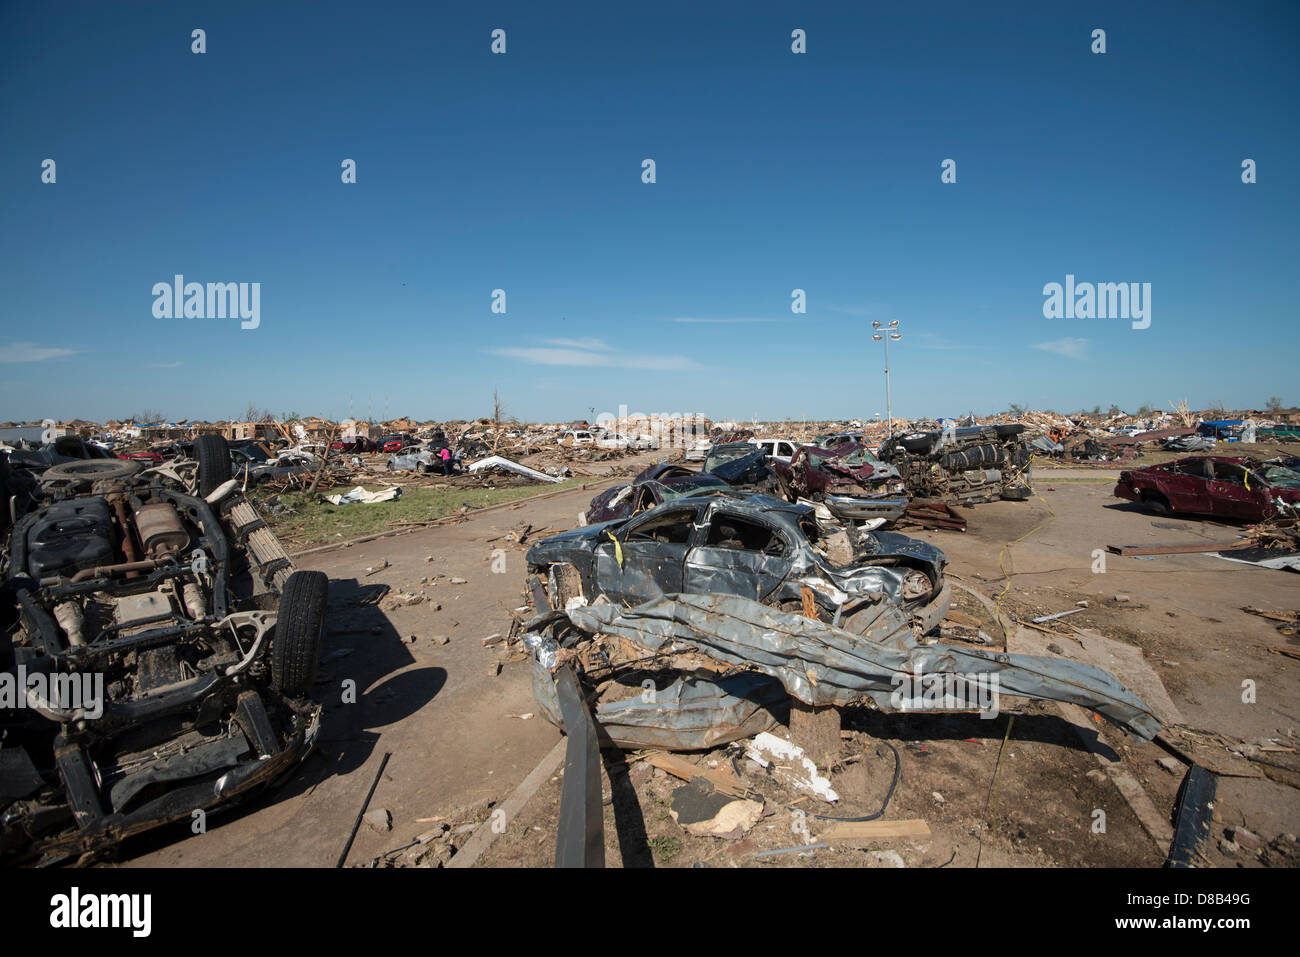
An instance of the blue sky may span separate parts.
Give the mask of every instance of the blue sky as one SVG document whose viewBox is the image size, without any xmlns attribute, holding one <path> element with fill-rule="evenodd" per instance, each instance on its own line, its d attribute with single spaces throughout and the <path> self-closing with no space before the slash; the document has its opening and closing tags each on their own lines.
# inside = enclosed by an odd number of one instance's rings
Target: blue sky
<svg viewBox="0 0 1300 957">
<path fill-rule="evenodd" d="M 280 413 L 458 418 L 488 414 L 495 386 L 510 413 L 529 420 L 571 419 L 602 411 L 703 412 L 713 417 L 867 417 L 884 412 L 883 356 L 869 323 L 899 319 L 904 339 L 891 349 L 895 414 L 920 417 L 1000 410 L 1013 403 L 1064 410 L 1116 404 L 1261 406 L 1272 395 L 1297 405 L 1298 139 L 1300 8 L 1291 3 L 768 4 L 348 4 L 306 3 L 0 5 L 0 419 L 122 416 L 149 407 L 176 419 L 237 417 L 251 401 Z M 190 282 L 261 282 L 260 327 L 243 331 L 235 319 L 156 319 L 152 287 L 180 273 Z M 1151 327 L 1135 331 L 1125 319 L 1044 319 L 1044 284 L 1082 281 L 1151 283 Z M 490 53 L 492 29 L 506 29 L 507 54 Z M 807 31 L 807 54 L 791 53 L 792 29 Z M 1256 160 L 1258 183 L 1241 183 L 1242 159 Z M 940 183 L 941 161 L 957 161 L 957 183 Z M 192 29 L 206 30 L 207 53 L 191 54 Z M 806 290 L 807 314 L 791 313 L 792 289 Z M 339 181 L 344 158 L 357 161 L 357 183 Z M 1106 30 L 1106 54 L 1090 52 L 1092 29 Z M 493 289 L 506 290 L 506 315 L 491 312 Z M 642 159 L 655 159 L 657 183 L 642 183 Z M 40 182 L 44 159 L 56 160 L 56 183 Z"/>
</svg>

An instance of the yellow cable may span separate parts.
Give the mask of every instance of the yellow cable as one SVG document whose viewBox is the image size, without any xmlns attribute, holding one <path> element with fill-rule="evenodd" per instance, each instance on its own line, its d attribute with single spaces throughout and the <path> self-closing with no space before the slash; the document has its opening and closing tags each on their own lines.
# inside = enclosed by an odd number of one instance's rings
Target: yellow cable
<svg viewBox="0 0 1300 957">
<path fill-rule="evenodd" d="M 999 552 L 999 568 L 1006 580 L 1003 590 L 995 598 L 995 615 L 1003 633 L 1004 645 L 1008 637 L 1008 630 L 1001 617 L 1000 602 L 1009 590 L 1010 584 L 1010 576 L 1005 567 L 1004 562 L 1007 549 L 1014 545 L 1019 543 L 1054 520 L 1056 516 L 1050 505 L 1034 490 L 1034 497 L 1044 504 L 1049 513 L 1049 518 L 1035 526 L 1014 541 L 1006 543 Z M 1032 466 L 1035 457 L 1031 455 L 1029 461 L 1014 474 L 1013 478 L 1017 477 Z"/>
</svg>

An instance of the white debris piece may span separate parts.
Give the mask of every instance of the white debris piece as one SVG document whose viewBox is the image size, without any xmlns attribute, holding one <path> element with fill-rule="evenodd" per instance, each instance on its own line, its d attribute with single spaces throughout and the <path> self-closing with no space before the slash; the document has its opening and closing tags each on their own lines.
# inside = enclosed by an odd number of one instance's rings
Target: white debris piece
<svg viewBox="0 0 1300 957">
<path fill-rule="evenodd" d="M 562 481 L 562 477 L 547 474 L 512 461 L 501 456 L 494 455 L 476 462 L 468 466 L 468 471 L 475 472 L 485 469 L 495 467 L 510 471 L 541 481 L 556 483 Z"/>
<path fill-rule="evenodd" d="M 815 765 L 805 754 L 802 748 L 769 732 L 762 732 L 754 738 L 746 750 L 746 755 L 765 767 L 776 765 L 777 774 L 794 787 L 809 791 L 828 802 L 838 801 L 838 795 L 832 788 L 828 778 L 818 773 Z"/>
<path fill-rule="evenodd" d="M 326 501 L 334 505 L 342 505 L 354 503 L 370 504 L 394 500 L 401 496 L 402 489 L 399 485 L 376 492 L 369 492 L 361 486 L 357 486 L 345 494 L 325 496 Z"/>
</svg>

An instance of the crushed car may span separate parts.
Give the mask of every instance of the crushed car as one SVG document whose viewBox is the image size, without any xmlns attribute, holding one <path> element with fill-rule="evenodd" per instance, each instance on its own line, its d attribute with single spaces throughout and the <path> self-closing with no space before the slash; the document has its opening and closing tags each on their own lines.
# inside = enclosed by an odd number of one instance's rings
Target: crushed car
<svg viewBox="0 0 1300 957">
<path fill-rule="evenodd" d="M 843 521 L 895 520 L 902 516 L 909 503 L 906 487 L 897 469 L 881 461 L 862 445 L 849 442 L 834 447 L 800 446 L 788 464 L 778 460 L 771 463 L 780 489 L 787 499 L 794 502 L 801 498 L 824 503 L 833 516 Z"/>
<path fill-rule="evenodd" d="M 556 607 L 566 607 L 569 599 L 590 603 L 600 595 L 620 604 L 638 604 L 655 597 L 686 592 L 734 594 L 790 609 L 814 605 L 820 617 L 852 630 L 881 604 L 897 605 L 922 634 L 936 630 L 951 602 L 951 586 L 945 579 L 946 555 L 933 545 L 895 533 L 844 531 L 836 536 L 824 536 L 811 506 L 790 503 L 771 496 L 724 492 L 669 501 L 632 518 L 586 526 L 539 541 L 526 554 L 529 571 L 545 577 Z"/>
<path fill-rule="evenodd" d="M 320 572 L 298 570 L 232 478 L 229 447 L 219 435 L 199 435 L 194 444 L 195 459 L 152 468 L 117 459 L 69 462 L 48 468 L 12 525 L 0 561 L 0 860 L 48 864 L 92 859 L 134 835 L 237 801 L 282 779 L 312 749 L 321 711 L 310 699 L 326 612 L 327 578 Z"/>
<path fill-rule="evenodd" d="M 908 492 L 915 498 L 936 499 L 954 504 L 968 505 L 999 500 L 1024 501 L 1032 495 L 1031 472 L 1032 453 L 1024 438 L 1025 425 L 1014 423 L 989 426 L 967 426 L 935 431 L 906 433 L 890 439 L 881 447 L 879 458 L 895 467 L 901 475 Z"/>
<path fill-rule="evenodd" d="M 1284 466 L 1245 456 L 1192 456 L 1161 464 L 1121 472 L 1113 493 L 1117 497 L 1139 503 L 1155 514 L 1183 513 L 1208 515 L 1237 520 L 1259 522 L 1284 514 L 1293 514 L 1300 501 L 1300 473 Z"/>
<path fill-rule="evenodd" d="M 680 466 L 655 464 L 645 469 L 628 485 L 613 486 L 593 497 L 582 521 L 588 525 L 628 518 L 664 503 L 684 496 L 724 491 L 732 488 L 729 484 L 714 475 L 696 472 Z"/>
</svg>

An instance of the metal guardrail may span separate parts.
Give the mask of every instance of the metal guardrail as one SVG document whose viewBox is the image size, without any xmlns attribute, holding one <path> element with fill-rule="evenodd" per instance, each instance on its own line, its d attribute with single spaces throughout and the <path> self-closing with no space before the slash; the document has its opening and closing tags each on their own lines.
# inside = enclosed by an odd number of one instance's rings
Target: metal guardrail
<svg viewBox="0 0 1300 957">
<path fill-rule="evenodd" d="M 568 742 L 566 751 L 555 859 L 555 868 L 605 867 L 600 752 L 595 723 L 573 671 L 568 665 L 560 667 L 555 675 L 556 689 Z"/>
</svg>

